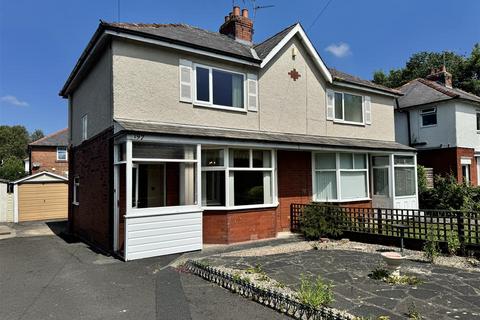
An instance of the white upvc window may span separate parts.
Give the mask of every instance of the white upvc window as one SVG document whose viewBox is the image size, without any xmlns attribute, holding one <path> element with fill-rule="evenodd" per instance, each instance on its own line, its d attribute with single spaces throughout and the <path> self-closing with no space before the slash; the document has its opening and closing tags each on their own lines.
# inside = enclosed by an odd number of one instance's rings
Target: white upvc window
<svg viewBox="0 0 480 320">
<path fill-rule="evenodd" d="M 79 203 L 79 193 L 80 183 L 79 178 L 77 175 L 73 180 L 73 203 L 74 205 L 78 205 Z"/>
<path fill-rule="evenodd" d="M 433 108 L 423 109 L 420 111 L 421 119 L 421 126 L 424 127 L 429 127 L 436 126 L 437 124 L 437 109 L 438 108 L 434 107 Z"/>
<path fill-rule="evenodd" d="M 326 116 L 327 120 L 331 120 L 337 123 L 360 125 L 370 125 L 372 121 L 371 108 L 371 98 L 368 96 L 364 96 L 348 93 L 336 91 L 328 89 L 327 92 L 327 103 L 326 101 L 327 109 L 327 114 Z"/>
<path fill-rule="evenodd" d="M 61 147 L 57 147 L 56 151 L 57 157 L 56 157 L 58 161 L 67 161 L 68 159 L 68 154 L 67 147 L 63 147 L 63 146 Z"/>
<path fill-rule="evenodd" d="M 369 199 L 368 164 L 366 153 L 335 153 L 313 153 L 313 171 L 314 201 L 341 201 L 364 200 Z"/>
<path fill-rule="evenodd" d="M 83 141 L 87 140 L 88 136 L 88 115 L 86 114 L 81 118 L 82 134 L 82 141 Z"/>
<path fill-rule="evenodd" d="M 247 111 L 246 104 L 246 79 L 245 74 L 198 64 L 194 64 L 194 82 L 195 86 L 194 103 L 196 105 L 213 107 L 223 109 L 238 111 Z"/>
<path fill-rule="evenodd" d="M 273 150 L 263 149 L 221 148 L 202 148 L 202 206 L 209 209 L 242 208 L 264 207 L 276 205 L 275 184 L 275 159 Z"/>
<path fill-rule="evenodd" d="M 394 170 L 395 192 L 395 197 L 401 197 L 412 196 L 416 195 L 416 168 L 415 163 L 414 156 L 394 155 Z"/>
<path fill-rule="evenodd" d="M 477 133 L 480 133 L 480 111 L 478 110 L 477 109 L 476 116 L 476 127 Z"/>
</svg>

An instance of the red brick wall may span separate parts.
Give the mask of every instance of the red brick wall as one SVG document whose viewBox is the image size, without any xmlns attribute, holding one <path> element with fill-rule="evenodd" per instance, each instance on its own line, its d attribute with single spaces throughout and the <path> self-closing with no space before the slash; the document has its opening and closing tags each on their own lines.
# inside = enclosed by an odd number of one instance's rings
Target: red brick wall
<svg viewBox="0 0 480 320">
<path fill-rule="evenodd" d="M 477 180 L 477 169 L 476 160 L 474 156 L 474 149 L 466 148 L 442 148 L 444 149 L 424 150 L 419 150 L 418 152 L 417 161 L 420 165 L 434 169 L 434 174 L 445 175 L 452 173 L 454 175 L 459 183 L 463 182 L 462 173 L 461 158 L 464 157 L 471 158 L 472 162 L 470 169 L 470 180 L 475 184 Z"/>
<path fill-rule="evenodd" d="M 113 209 L 112 205 L 113 187 L 113 146 L 112 141 L 113 129 L 108 129 L 78 146 L 70 149 L 70 189 L 69 196 L 70 200 L 69 211 L 69 223 L 70 231 L 74 234 L 87 242 L 95 245 L 106 251 L 111 251 L 113 242 Z M 73 205 L 71 200 L 73 199 L 73 178 L 79 176 L 79 205 Z"/>
<path fill-rule="evenodd" d="M 34 174 L 42 171 L 46 171 L 65 176 L 68 175 L 64 172 L 68 172 L 68 161 L 57 160 L 56 147 L 52 146 L 30 146 L 30 157 L 31 173 Z M 41 167 L 34 168 L 33 165 L 35 163 L 39 163 Z"/>
</svg>

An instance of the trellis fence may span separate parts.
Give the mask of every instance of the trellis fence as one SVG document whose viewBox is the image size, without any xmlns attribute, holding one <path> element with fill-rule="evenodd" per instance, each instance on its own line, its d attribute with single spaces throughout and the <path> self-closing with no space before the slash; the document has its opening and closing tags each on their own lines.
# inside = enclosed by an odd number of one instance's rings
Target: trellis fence
<svg viewBox="0 0 480 320">
<path fill-rule="evenodd" d="M 461 243 L 467 245 L 480 247 L 480 212 L 467 212 L 461 211 L 439 210 L 392 209 L 378 208 L 362 208 L 344 207 L 316 204 L 291 204 L 291 228 L 294 233 L 300 231 L 301 217 L 306 207 L 311 206 L 315 206 L 320 210 L 324 210 L 325 214 L 331 214 L 338 215 L 344 222 L 344 231 L 357 234 L 363 234 L 384 236 L 391 237 L 400 237 L 402 232 L 405 239 L 425 240 L 430 230 L 435 233 L 439 241 L 446 242 L 448 234 L 456 234 Z"/>
</svg>

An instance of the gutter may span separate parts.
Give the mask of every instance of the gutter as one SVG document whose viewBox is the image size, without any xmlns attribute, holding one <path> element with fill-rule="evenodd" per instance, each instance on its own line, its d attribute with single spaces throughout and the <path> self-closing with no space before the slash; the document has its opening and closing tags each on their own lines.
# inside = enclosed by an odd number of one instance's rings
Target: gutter
<svg viewBox="0 0 480 320">
<path fill-rule="evenodd" d="M 403 93 L 396 93 L 391 91 L 383 90 L 385 89 L 374 88 L 370 86 L 360 84 L 352 82 L 337 78 L 334 78 L 334 80 L 332 84 L 335 85 L 365 91 L 389 96 L 397 98 L 398 97 L 403 96 Z"/>
</svg>

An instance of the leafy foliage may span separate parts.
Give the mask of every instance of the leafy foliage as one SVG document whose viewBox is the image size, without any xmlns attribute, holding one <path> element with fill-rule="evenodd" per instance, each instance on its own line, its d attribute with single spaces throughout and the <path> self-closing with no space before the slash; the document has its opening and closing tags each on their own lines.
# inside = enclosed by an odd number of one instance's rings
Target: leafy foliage
<svg viewBox="0 0 480 320">
<path fill-rule="evenodd" d="M 427 179 L 426 172 L 424 167 L 420 165 L 417 165 L 417 169 L 418 185 L 418 190 L 419 194 L 424 193 L 428 191 L 427 183 Z"/>
<path fill-rule="evenodd" d="M 430 227 L 429 231 L 428 231 L 426 239 L 423 250 L 425 258 L 426 258 L 432 263 L 434 263 L 435 258 L 439 256 L 440 251 L 438 238 L 433 227 Z"/>
<path fill-rule="evenodd" d="M 301 277 L 301 283 L 299 291 L 297 292 L 297 296 L 300 301 L 301 302 L 313 308 L 318 308 L 321 306 L 327 306 L 331 304 L 334 300 L 334 296 L 332 288 L 334 286 L 330 283 L 325 283 L 319 275 L 316 279 L 312 279 L 311 277 L 307 277 L 302 274 Z"/>
<path fill-rule="evenodd" d="M 44 134 L 42 130 L 41 129 L 37 129 L 35 130 L 30 135 L 30 142 L 33 142 L 38 140 L 44 137 Z"/>
<path fill-rule="evenodd" d="M 17 180 L 25 175 L 23 161 L 15 157 L 11 156 L 7 158 L 6 158 L 0 166 L 0 178 L 2 178 L 11 181 Z"/>
<path fill-rule="evenodd" d="M 10 157 L 14 157 L 23 160 L 27 155 L 27 148 L 29 140 L 29 136 L 28 132 L 24 126 L 8 126 L 2 125 L 0 128 L 0 162 L 5 160 Z"/>
<path fill-rule="evenodd" d="M 447 248 L 450 255 L 454 255 L 457 253 L 461 246 L 461 244 L 457 233 L 451 230 L 450 230 L 446 232 Z"/>
<path fill-rule="evenodd" d="M 420 52 L 412 55 L 403 68 L 390 70 L 388 74 L 382 71 L 375 71 L 373 78 L 373 82 L 389 87 L 394 88 L 398 87 L 416 78 L 424 78 L 430 74 L 432 68 L 440 68 L 445 62 L 448 72 L 452 73 L 453 81 L 453 86 L 480 96 L 480 45 L 478 42 L 473 48 L 470 56 L 466 56 L 447 51 L 441 52 Z"/>
<path fill-rule="evenodd" d="M 343 212 L 338 207 L 332 206 L 323 206 L 315 204 L 312 204 L 305 207 L 300 223 L 300 229 L 307 240 L 317 240 L 322 237 L 338 237 L 342 235 L 345 226 L 346 228 L 347 218 Z"/>
</svg>

